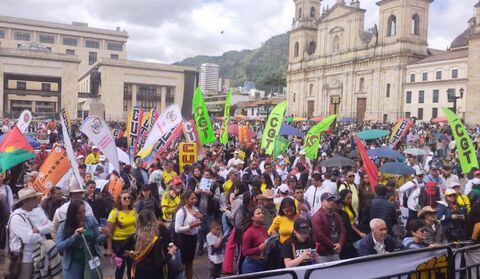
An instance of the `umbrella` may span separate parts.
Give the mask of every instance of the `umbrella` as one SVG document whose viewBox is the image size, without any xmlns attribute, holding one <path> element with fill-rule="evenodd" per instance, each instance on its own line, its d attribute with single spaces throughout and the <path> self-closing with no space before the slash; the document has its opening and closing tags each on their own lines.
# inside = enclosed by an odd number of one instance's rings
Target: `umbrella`
<svg viewBox="0 0 480 279">
<path fill-rule="evenodd" d="M 348 117 L 344 117 L 340 119 L 339 122 L 347 123 L 351 123 L 354 122 L 353 118 Z"/>
<path fill-rule="evenodd" d="M 302 117 L 295 117 L 291 120 L 294 122 L 302 122 L 308 120 L 306 118 Z"/>
<path fill-rule="evenodd" d="M 280 130 L 280 135 L 290 135 L 299 137 L 303 138 L 304 136 L 304 134 L 302 132 L 295 128 L 287 124 L 282 124 Z"/>
<path fill-rule="evenodd" d="M 347 157 L 350 158 L 355 158 L 359 157 L 359 153 L 358 149 L 356 149 L 352 151 L 348 153 L 347 152 Z"/>
<path fill-rule="evenodd" d="M 425 155 L 428 153 L 425 150 L 417 148 L 409 148 L 404 151 L 405 154 L 407 154 L 415 156 L 420 156 Z"/>
<path fill-rule="evenodd" d="M 435 118 L 430 122 L 436 123 L 447 122 L 448 122 L 448 119 L 445 117 L 437 117 Z"/>
<path fill-rule="evenodd" d="M 402 163 L 394 162 L 389 162 L 384 164 L 380 167 L 379 171 L 385 173 L 401 175 L 408 175 L 415 174 L 415 169 Z"/>
<path fill-rule="evenodd" d="M 372 149 L 367 151 L 368 156 L 373 157 L 388 158 L 395 159 L 399 159 L 403 160 L 405 158 L 399 152 L 390 148 L 386 147 L 381 147 L 383 148 L 378 148 Z"/>
<path fill-rule="evenodd" d="M 29 144 L 34 148 L 36 148 L 40 147 L 41 144 L 36 140 L 30 136 L 28 135 L 24 135 Z M 2 143 L 6 135 L 5 133 L 4 135 L 0 136 L 0 143 L 1 145 L 1 141 Z"/>
<path fill-rule="evenodd" d="M 352 160 L 348 158 L 339 156 L 335 156 L 335 157 L 330 158 L 319 163 L 323 167 L 329 168 L 332 167 L 339 167 L 339 168 L 347 166 L 354 166 L 355 164 L 356 163 Z"/>
<path fill-rule="evenodd" d="M 311 120 L 315 122 L 319 122 L 323 120 L 323 118 L 321 117 L 315 117 L 311 119 Z"/>
<path fill-rule="evenodd" d="M 390 131 L 384 130 L 372 129 L 370 130 L 364 130 L 358 133 L 358 137 L 363 140 L 369 140 L 381 138 L 386 136 L 390 134 Z"/>
</svg>

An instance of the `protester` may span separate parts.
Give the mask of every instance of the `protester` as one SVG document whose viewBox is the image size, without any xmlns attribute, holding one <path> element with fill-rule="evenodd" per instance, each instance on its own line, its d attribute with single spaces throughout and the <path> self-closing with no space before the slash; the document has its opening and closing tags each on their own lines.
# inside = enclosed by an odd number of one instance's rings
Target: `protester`
<svg viewBox="0 0 480 279">
<path fill-rule="evenodd" d="M 370 222 L 371 233 L 370 233 L 360 241 L 359 246 L 358 252 L 359 256 L 365 256 L 370 255 L 390 253 L 400 247 L 397 245 L 392 237 L 388 235 L 386 223 L 380 219 L 372 219 Z"/>
<path fill-rule="evenodd" d="M 224 254 L 225 242 L 223 238 L 222 231 L 222 226 L 216 221 L 212 221 L 210 225 L 210 232 L 207 234 L 206 239 L 208 249 L 209 267 L 209 279 L 212 279 L 221 277 L 222 266 L 224 259 L 223 260 Z"/>
<path fill-rule="evenodd" d="M 338 192 L 344 189 L 348 189 L 353 192 L 352 193 L 352 206 L 355 212 L 358 214 L 359 210 L 359 193 L 358 186 L 354 183 L 355 177 L 355 173 L 351 171 L 347 173 L 345 178 L 345 182 L 341 183 L 338 188 Z"/>
<path fill-rule="evenodd" d="M 295 221 L 293 227 L 294 228 L 293 233 L 289 239 L 285 242 L 282 248 L 282 257 L 284 260 L 285 267 L 289 268 L 299 266 L 304 266 L 320 262 L 320 257 L 316 250 L 315 243 L 311 237 L 310 238 L 311 230 L 310 225 L 307 219 L 299 217 Z"/>
<path fill-rule="evenodd" d="M 247 274 L 264 270 L 265 266 L 265 258 L 262 254 L 262 252 L 266 247 L 265 241 L 268 237 L 267 231 L 264 227 L 264 217 L 263 210 L 259 207 L 255 207 L 250 213 L 247 219 L 249 224 L 248 228 L 244 233 L 242 237 L 242 255 L 246 257 L 243 263 L 242 270 L 242 274 Z"/>
<path fill-rule="evenodd" d="M 169 226 L 172 222 L 174 213 L 180 203 L 183 190 L 184 192 L 182 179 L 175 177 L 171 181 L 169 188 L 163 194 L 161 203 L 162 209 L 163 221 L 164 219 Z"/>
<path fill-rule="evenodd" d="M 448 189 L 445 193 L 445 201 L 439 203 L 437 214 L 437 219 L 441 221 L 444 233 L 448 241 L 458 241 L 464 239 L 465 222 L 467 214 L 467 211 L 465 207 L 459 205 L 457 201 L 457 196 L 456 192 L 452 189 Z"/>
<path fill-rule="evenodd" d="M 416 249 L 425 248 L 429 246 L 426 242 L 427 236 L 426 232 L 425 227 L 426 224 L 421 220 L 417 219 L 412 219 L 407 225 L 407 231 L 409 232 L 411 236 L 404 239 L 402 243 L 405 249 Z"/>
<path fill-rule="evenodd" d="M 440 221 L 437 220 L 436 212 L 438 211 L 429 206 L 424 206 L 418 213 L 418 218 L 422 220 L 425 224 L 424 228 L 426 235 L 424 242 L 429 245 L 440 245 L 446 243 L 445 235 Z"/>
<path fill-rule="evenodd" d="M 376 219 L 376 218 L 384 220 L 387 226 L 387 230 L 389 235 L 393 235 L 393 227 L 397 222 L 396 209 L 394 205 L 386 199 L 387 190 L 385 186 L 381 184 L 377 184 L 375 188 L 375 192 L 376 196 L 370 203 L 369 208 L 369 220 Z"/>
<path fill-rule="evenodd" d="M 68 200 L 64 197 L 63 196 L 63 192 L 61 188 L 55 186 L 51 188 L 46 198 L 42 199 L 41 204 L 42 209 L 44 210 L 47 215 L 49 220 L 53 220 L 54 215 L 56 210 L 64 204 Z"/>
<path fill-rule="evenodd" d="M 311 207 L 311 214 L 314 215 L 320 208 L 322 204 L 320 198 L 325 193 L 335 194 L 337 191 L 336 186 L 328 185 L 323 185 L 322 181 L 323 181 L 322 177 L 320 173 L 314 173 L 312 176 L 312 185 L 308 187 L 304 195 L 305 199 L 307 200 Z"/>
<path fill-rule="evenodd" d="M 263 193 L 258 196 L 258 198 L 260 201 L 260 207 L 262 211 L 263 215 L 262 220 L 263 218 L 263 225 L 265 229 L 269 229 L 272 224 L 274 219 L 277 215 L 277 210 L 274 203 L 274 195 L 271 189 L 266 189 Z"/>
</svg>

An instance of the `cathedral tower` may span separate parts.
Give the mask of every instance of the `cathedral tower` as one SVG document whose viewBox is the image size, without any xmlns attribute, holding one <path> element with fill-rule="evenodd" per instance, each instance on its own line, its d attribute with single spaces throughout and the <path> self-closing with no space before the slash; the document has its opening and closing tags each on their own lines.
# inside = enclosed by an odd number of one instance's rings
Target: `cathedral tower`
<svg viewBox="0 0 480 279">
<path fill-rule="evenodd" d="M 317 22 L 320 17 L 320 12 L 321 0 L 294 0 L 295 6 L 295 15 L 293 20 L 292 29 L 290 36 L 290 46 L 289 61 L 295 63 L 304 60 L 306 57 L 314 55 L 317 47 Z"/>
</svg>

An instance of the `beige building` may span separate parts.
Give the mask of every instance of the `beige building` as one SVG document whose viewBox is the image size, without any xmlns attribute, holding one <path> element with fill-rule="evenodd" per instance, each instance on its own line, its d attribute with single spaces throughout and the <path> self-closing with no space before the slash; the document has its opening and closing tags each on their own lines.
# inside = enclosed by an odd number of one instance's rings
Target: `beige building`
<svg viewBox="0 0 480 279">
<path fill-rule="evenodd" d="M 191 101 L 197 78 L 194 68 L 180 67 L 170 65 L 132 61 L 127 60 L 126 43 L 129 35 L 117 27 L 115 31 L 90 27 L 85 23 L 63 24 L 34 20 L 0 16 L 0 75 L 3 77 L 0 82 L 0 88 L 2 96 L 0 103 L 0 114 L 9 117 L 17 117 L 22 110 L 29 109 L 37 116 L 43 115 L 53 119 L 63 106 L 68 110 L 73 118 L 88 115 L 90 85 L 89 76 L 92 69 L 98 69 L 101 74 L 101 83 L 99 94 L 105 106 L 105 116 L 107 120 L 126 120 L 126 112 L 132 105 L 136 105 L 161 109 L 172 103 L 180 104 L 184 115 L 191 115 Z"/>
</svg>

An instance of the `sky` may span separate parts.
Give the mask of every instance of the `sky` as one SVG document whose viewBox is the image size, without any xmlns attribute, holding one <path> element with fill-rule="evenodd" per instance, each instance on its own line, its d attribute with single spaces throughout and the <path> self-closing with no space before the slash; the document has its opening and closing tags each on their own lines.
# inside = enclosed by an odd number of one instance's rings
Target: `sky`
<svg viewBox="0 0 480 279">
<path fill-rule="evenodd" d="M 114 29 L 118 26 L 129 33 L 127 49 L 129 59 L 155 62 L 172 63 L 194 55 L 219 55 L 230 50 L 254 49 L 273 36 L 288 31 L 291 27 L 294 11 L 294 0 L 125 0 L 0 0 L 0 15 L 29 18 L 63 23 L 80 22 L 87 22 L 89 26 L 110 29 Z M 479 0 L 436 0 L 431 4 L 429 24 L 429 47 L 441 49 L 446 49 L 452 40 L 466 29 L 468 19 L 474 15 L 474 4 Z M 378 8 L 375 3 L 379 0 L 360 0 L 361 7 L 367 10 L 365 18 L 365 29 L 372 27 L 378 20 Z M 338 0 L 323 0 L 322 9 L 327 6 L 332 7 Z"/>
</svg>

